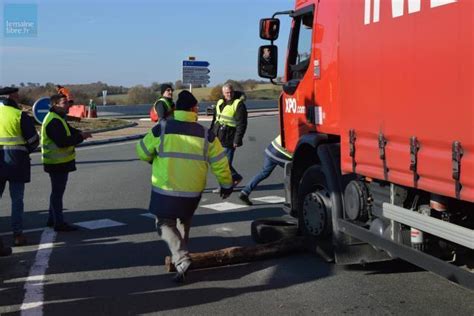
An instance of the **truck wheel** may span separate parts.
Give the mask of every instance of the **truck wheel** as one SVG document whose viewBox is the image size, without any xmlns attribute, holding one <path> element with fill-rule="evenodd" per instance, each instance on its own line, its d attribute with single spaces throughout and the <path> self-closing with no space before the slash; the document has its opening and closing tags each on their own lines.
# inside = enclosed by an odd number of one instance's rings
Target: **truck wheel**
<svg viewBox="0 0 474 316">
<path fill-rule="evenodd" d="M 266 243 L 273 242 L 279 240 L 283 238 L 293 237 L 297 235 L 298 231 L 297 220 L 292 218 L 276 217 L 270 218 L 265 218 L 254 220 L 251 224 L 251 235 L 253 239 L 256 243 Z"/>
<path fill-rule="evenodd" d="M 318 237 L 324 237 L 331 233 L 331 200 L 325 176 L 318 164 L 307 169 L 303 176 L 298 189 L 298 213 L 299 225 L 302 233 L 307 236 Z"/>
<path fill-rule="evenodd" d="M 323 257 L 326 261 L 333 261 L 333 254 L 331 233 L 332 231 L 332 221 L 331 212 L 332 206 L 331 197 L 326 178 L 319 165 L 314 165 L 307 169 L 303 175 L 298 188 L 298 202 L 297 206 L 299 231 L 304 236 L 308 238 L 309 245 L 308 246 L 309 250 L 317 253 Z"/>
</svg>

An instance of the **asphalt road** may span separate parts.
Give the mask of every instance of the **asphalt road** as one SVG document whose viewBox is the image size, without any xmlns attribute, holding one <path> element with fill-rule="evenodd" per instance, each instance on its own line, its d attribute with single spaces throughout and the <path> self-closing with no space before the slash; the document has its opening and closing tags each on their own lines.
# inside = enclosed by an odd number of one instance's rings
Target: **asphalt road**
<svg viewBox="0 0 474 316">
<path fill-rule="evenodd" d="M 15 255 L 0 259 L 0 315 L 16 315 L 23 303 L 23 314 L 46 315 L 134 315 L 138 314 L 203 315 L 306 315 L 313 314 L 350 315 L 474 315 L 474 292 L 464 289 L 437 276 L 402 262 L 393 262 L 351 267 L 340 267 L 328 264 L 313 254 L 299 254 L 283 258 L 191 272 L 185 285 L 179 286 L 171 281 L 172 274 L 165 272 L 163 259 L 167 254 L 167 249 L 154 230 L 154 221 L 146 216 L 150 190 L 150 165 L 137 160 L 134 149 L 135 142 L 78 148 L 78 171 L 71 174 L 65 199 L 65 219 L 73 223 L 107 219 L 117 222 L 120 226 L 95 229 L 83 229 L 77 232 L 61 233 L 54 237 L 53 247 L 46 245 L 38 253 L 37 246 L 42 235 L 52 237 L 43 231 L 47 216 L 49 181 L 40 164 L 38 154 L 33 155 L 32 182 L 27 186 L 25 201 L 25 229 L 38 229 L 27 234 L 31 246 L 15 248 Z M 204 207 L 210 204 L 222 202 L 216 194 L 209 193 L 216 185 L 215 179 L 210 175 L 207 190 L 193 220 L 190 245 L 192 252 L 207 251 L 225 247 L 253 245 L 250 235 L 250 222 L 257 218 L 284 215 L 280 204 L 256 202 L 254 206 L 218 211 Z M 244 146 L 237 151 L 235 165 L 247 181 L 259 169 L 263 160 L 263 149 L 277 132 L 277 117 L 251 118 Z M 283 197 L 282 170 L 278 169 L 252 194 L 252 198 L 275 196 Z M 0 203 L 0 233 L 8 234 L 3 240 L 11 244 L 9 222 L 9 199 L 6 193 Z M 239 204 L 236 191 L 228 202 Z"/>
</svg>

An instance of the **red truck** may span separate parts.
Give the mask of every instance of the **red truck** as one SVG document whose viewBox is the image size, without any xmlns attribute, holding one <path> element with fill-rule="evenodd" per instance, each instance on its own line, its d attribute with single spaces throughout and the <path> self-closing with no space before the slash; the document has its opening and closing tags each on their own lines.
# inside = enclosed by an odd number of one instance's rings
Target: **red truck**
<svg viewBox="0 0 474 316">
<path fill-rule="evenodd" d="M 273 80 L 277 77 L 278 47 L 273 44 L 278 37 L 280 23 L 276 16 L 287 15 L 292 19 L 283 78 L 279 83 L 283 88 L 279 103 L 281 133 L 284 146 L 294 154 L 293 162 L 285 167 L 286 208 L 298 219 L 300 231 L 312 241 L 312 248 L 329 260 L 342 264 L 366 263 L 400 258 L 473 289 L 474 275 L 472 271 L 474 260 L 474 157 L 473 60 L 474 0 L 297 0 L 293 10 L 275 13 L 272 18 L 260 20 L 260 37 L 272 42 L 259 48 L 258 72 L 261 77 Z"/>
</svg>

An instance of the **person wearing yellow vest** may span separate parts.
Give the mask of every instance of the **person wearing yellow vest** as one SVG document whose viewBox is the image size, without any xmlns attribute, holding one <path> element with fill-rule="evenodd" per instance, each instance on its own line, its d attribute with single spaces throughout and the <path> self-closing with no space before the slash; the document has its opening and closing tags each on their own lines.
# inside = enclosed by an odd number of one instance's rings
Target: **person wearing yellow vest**
<svg viewBox="0 0 474 316">
<path fill-rule="evenodd" d="M 41 135 L 42 159 L 45 171 L 49 174 L 51 182 L 51 191 L 49 207 L 49 217 L 47 223 L 47 227 L 54 227 L 54 230 L 63 232 L 77 230 L 76 226 L 64 222 L 63 213 L 63 196 L 66 188 L 69 172 L 76 171 L 75 160 L 75 146 L 91 136 L 91 133 L 81 131 L 73 128 L 66 122 L 66 118 L 69 107 L 69 103 L 65 95 L 57 94 L 50 97 L 51 107 L 49 112 L 42 122 Z"/>
<path fill-rule="evenodd" d="M 29 154 L 38 147 L 39 137 L 37 133 L 32 120 L 26 113 L 21 111 L 18 105 L 19 99 L 18 89 L 7 87 L 0 89 L 0 196 L 1 199 L 8 181 L 11 200 L 11 222 L 15 246 L 21 246 L 27 244 L 27 240 L 23 233 L 23 223 L 24 203 L 23 203 L 25 184 L 31 180 Z M 0 241 L 0 256 L 2 252 L 3 245 Z"/>
<path fill-rule="evenodd" d="M 155 103 L 152 108 L 152 110 L 155 113 L 152 115 L 152 120 L 156 122 L 159 120 L 173 118 L 173 114 L 175 107 L 175 105 L 172 100 L 173 96 L 173 89 L 171 84 L 162 84 L 160 88 L 161 92 L 161 96 Z"/>
<path fill-rule="evenodd" d="M 265 150 L 265 154 L 264 163 L 263 167 L 259 173 L 253 177 L 253 178 L 244 188 L 239 195 L 239 199 L 243 201 L 246 205 L 253 205 L 249 198 L 250 193 L 254 190 L 259 183 L 269 177 L 272 172 L 276 166 L 284 167 L 286 163 L 291 162 L 292 158 L 292 154 L 282 146 L 281 139 L 281 135 L 278 135 L 268 146 Z"/>
<path fill-rule="evenodd" d="M 242 146 L 243 142 L 242 142 L 247 126 L 247 122 L 248 116 L 246 107 L 243 100 L 245 98 L 243 94 L 237 95 L 233 87 L 230 83 L 226 83 L 222 88 L 223 97 L 217 102 L 211 126 L 211 130 L 216 134 L 225 150 L 229 163 L 232 174 L 233 182 L 234 186 L 235 186 L 242 181 L 242 177 L 233 166 L 233 160 L 236 148 Z"/>
<path fill-rule="evenodd" d="M 136 146 L 137 155 L 140 159 L 152 164 L 152 190 L 149 211 L 156 216 L 156 226 L 158 234 L 167 244 L 172 256 L 172 261 L 176 268 L 177 272 L 174 278 L 175 282 L 183 282 L 185 274 L 191 263 L 187 246 L 192 217 L 197 207 L 206 184 L 209 165 L 221 187 L 220 192 L 222 198 L 227 198 L 232 192 L 232 178 L 225 152 L 214 133 L 196 122 L 199 107 L 198 102 L 192 94 L 185 90 L 179 94 L 174 115 L 174 120 L 163 120 L 156 124 Z"/>
</svg>

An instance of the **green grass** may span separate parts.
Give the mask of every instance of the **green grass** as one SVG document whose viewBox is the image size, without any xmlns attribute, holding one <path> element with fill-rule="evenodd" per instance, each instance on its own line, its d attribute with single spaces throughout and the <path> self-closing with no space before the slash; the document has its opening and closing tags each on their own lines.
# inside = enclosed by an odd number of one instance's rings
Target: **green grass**
<svg viewBox="0 0 474 316">
<path fill-rule="evenodd" d="M 87 119 L 89 118 L 84 118 L 77 122 L 72 121 L 68 123 L 72 126 L 78 129 L 93 132 L 97 130 L 100 130 L 108 128 L 118 128 L 123 127 L 130 124 L 128 121 L 120 119 L 99 118 L 95 118 Z"/>
<path fill-rule="evenodd" d="M 281 90 L 281 86 L 277 86 L 270 83 L 266 84 L 258 84 L 254 89 L 250 90 L 246 90 L 247 99 L 260 99 L 265 100 L 272 99 L 276 99 L 279 97 Z M 193 88 L 192 91 L 193 95 L 200 101 L 207 100 L 213 87 L 205 87 L 203 88 Z M 107 100 L 108 104 L 127 104 L 127 94 L 122 94 L 118 95 L 108 95 Z M 178 89 L 174 91 L 174 98 L 176 101 L 177 95 L 184 89 Z"/>
<path fill-rule="evenodd" d="M 116 95 L 108 95 L 106 98 L 106 100 L 109 105 L 113 103 L 113 104 L 124 105 L 122 104 L 127 104 L 127 100 L 128 98 L 127 94 L 118 94 Z M 101 97 L 98 104 L 102 105 L 102 99 Z"/>
<path fill-rule="evenodd" d="M 207 99 L 213 87 L 206 87 L 204 88 L 192 88 L 192 92 L 195 97 L 200 101 Z M 174 91 L 174 99 L 176 99 L 178 95 L 183 89 L 179 89 Z M 187 90 L 190 88 L 186 89 Z"/>
<path fill-rule="evenodd" d="M 252 100 L 277 100 L 281 92 L 280 90 L 270 89 L 258 89 L 260 90 L 246 91 L 247 99 Z"/>
<path fill-rule="evenodd" d="M 281 91 L 281 87 L 270 83 L 268 84 L 258 84 L 254 89 L 250 90 L 246 90 L 247 99 L 277 99 L 279 96 Z M 211 91 L 214 87 L 208 87 L 204 88 L 193 88 L 192 91 L 193 95 L 200 101 L 207 100 Z M 174 93 L 176 97 L 181 90 L 176 90 Z"/>
</svg>

